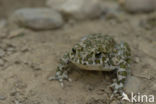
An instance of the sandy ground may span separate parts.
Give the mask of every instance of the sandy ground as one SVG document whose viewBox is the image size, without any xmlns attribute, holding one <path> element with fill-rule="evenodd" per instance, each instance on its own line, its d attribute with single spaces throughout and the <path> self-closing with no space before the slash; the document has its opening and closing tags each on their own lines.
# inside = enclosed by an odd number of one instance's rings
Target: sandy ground
<svg viewBox="0 0 156 104">
<path fill-rule="evenodd" d="M 116 41 L 124 41 L 128 42 L 131 48 L 132 52 L 132 67 L 131 65 L 132 77 L 138 79 L 132 82 L 132 86 L 138 85 L 135 90 L 143 94 L 151 94 L 156 96 L 156 54 L 156 27 L 145 28 L 145 24 L 139 25 L 141 19 L 148 18 L 148 14 L 131 15 L 129 14 L 123 14 L 119 15 L 120 19 L 115 17 L 107 20 L 102 18 L 94 20 L 88 20 L 80 22 L 76 22 L 72 24 L 69 23 L 60 29 L 55 30 L 43 31 L 35 31 L 27 29 L 17 28 L 16 29 L 9 26 L 5 26 L 6 32 L 4 37 L 0 39 L 0 47 L 6 50 L 11 44 L 14 50 L 14 51 L 7 54 L 2 58 L 6 60 L 4 65 L 0 67 L 0 104 L 129 104 L 128 102 L 120 103 L 120 100 L 116 99 L 112 100 L 108 99 L 112 92 L 108 86 L 112 83 L 112 77 L 111 73 L 103 73 L 83 71 L 75 68 L 72 69 L 74 70 L 70 76 L 73 82 L 65 82 L 65 86 L 63 89 L 57 81 L 48 81 L 48 76 L 55 75 L 55 71 L 58 63 L 59 58 L 63 55 L 64 52 L 69 50 L 79 39 L 87 34 L 94 33 L 101 33 L 108 34 L 114 37 Z M 137 81 L 139 81 L 139 86 L 137 82 Z M 7 43 L 9 46 L 6 46 Z"/>
<path fill-rule="evenodd" d="M 47 0 L 0 0 L 0 18 L 6 18 L 15 10 L 20 8 L 29 7 L 41 7 L 45 6 L 45 1 Z"/>
</svg>

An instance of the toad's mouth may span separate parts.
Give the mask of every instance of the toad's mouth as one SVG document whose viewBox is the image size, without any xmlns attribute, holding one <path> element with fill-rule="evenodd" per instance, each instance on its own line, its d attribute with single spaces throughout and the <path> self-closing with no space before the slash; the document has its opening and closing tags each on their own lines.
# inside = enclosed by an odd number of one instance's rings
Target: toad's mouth
<svg viewBox="0 0 156 104">
<path fill-rule="evenodd" d="M 101 64 L 89 65 L 90 64 L 86 65 L 81 64 L 74 62 L 72 62 L 72 63 L 81 69 L 87 70 L 100 71 L 112 71 L 114 69 L 111 67 L 105 67 Z"/>
</svg>

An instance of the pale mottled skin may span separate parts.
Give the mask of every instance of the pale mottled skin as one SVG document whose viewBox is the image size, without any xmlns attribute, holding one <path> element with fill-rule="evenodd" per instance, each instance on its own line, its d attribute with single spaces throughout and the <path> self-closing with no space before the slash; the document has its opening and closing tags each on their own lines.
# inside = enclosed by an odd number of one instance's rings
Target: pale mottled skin
<svg viewBox="0 0 156 104">
<path fill-rule="evenodd" d="M 60 62 L 57 68 L 56 74 L 54 78 L 51 79 L 55 79 L 61 82 L 61 85 L 63 85 L 63 80 L 68 79 L 66 80 L 70 80 L 70 78 L 68 76 L 69 71 L 73 69 L 70 68 L 70 64 L 73 64 L 80 68 L 84 70 L 88 70 L 105 71 L 114 71 L 116 70 L 117 77 L 116 79 L 111 86 L 114 90 L 113 91 L 114 94 L 118 93 L 122 93 L 123 88 L 125 83 L 129 68 L 130 56 L 130 49 L 127 43 L 126 42 L 116 43 L 114 39 L 110 36 L 109 35 L 97 34 L 90 34 L 92 35 L 88 35 L 82 38 L 79 43 L 75 44 L 71 51 L 65 54 L 60 60 Z"/>
</svg>

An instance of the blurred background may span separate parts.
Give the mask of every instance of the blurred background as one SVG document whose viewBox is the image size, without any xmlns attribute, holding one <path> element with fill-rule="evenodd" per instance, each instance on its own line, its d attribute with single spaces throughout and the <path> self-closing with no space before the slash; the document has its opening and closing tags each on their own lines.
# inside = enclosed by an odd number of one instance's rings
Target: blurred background
<svg viewBox="0 0 156 104">
<path fill-rule="evenodd" d="M 59 60 L 63 55 L 67 51 L 85 35 L 95 33 L 103 33 L 111 36 L 118 42 L 125 41 L 130 45 L 132 53 L 132 63 L 131 70 L 132 76 L 129 78 L 124 90 L 128 94 L 132 92 L 137 93 L 156 96 L 156 18 L 156 0 L 0 0 L 0 104 L 131 104 L 131 103 L 117 99 L 110 100 L 110 96 L 112 92 L 109 86 L 112 82 L 111 73 L 102 74 L 93 72 L 79 71 L 75 71 L 71 74 L 72 82 L 65 82 L 65 87 L 61 88 L 60 84 L 56 81 L 48 81 L 49 76 L 55 75 L 56 68 Z"/>
</svg>

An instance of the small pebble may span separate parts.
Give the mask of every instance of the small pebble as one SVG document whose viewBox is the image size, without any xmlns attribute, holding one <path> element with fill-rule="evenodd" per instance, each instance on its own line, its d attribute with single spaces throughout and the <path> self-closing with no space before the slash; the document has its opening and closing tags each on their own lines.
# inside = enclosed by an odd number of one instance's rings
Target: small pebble
<svg viewBox="0 0 156 104">
<path fill-rule="evenodd" d="M 5 97 L 0 95 L 0 100 L 5 100 L 7 98 Z"/>
<path fill-rule="evenodd" d="M 11 51 L 12 52 L 16 50 L 12 47 L 10 47 L 6 49 L 8 50 L 6 51 Z"/>
<path fill-rule="evenodd" d="M 140 58 L 139 57 L 135 57 L 135 62 L 138 63 L 140 62 Z"/>
<path fill-rule="evenodd" d="M 6 50 L 8 55 L 9 55 L 15 52 L 16 51 L 14 47 L 8 47 L 7 50 Z"/>
<path fill-rule="evenodd" d="M 5 55 L 5 51 L 2 49 L 0 49 L 0 57 L 3 57 Z"/>
<path fill-rule="evenodd" d="M 17 100 L 15 100 L 15 104 L 22 104 Z"/>
</svg>

